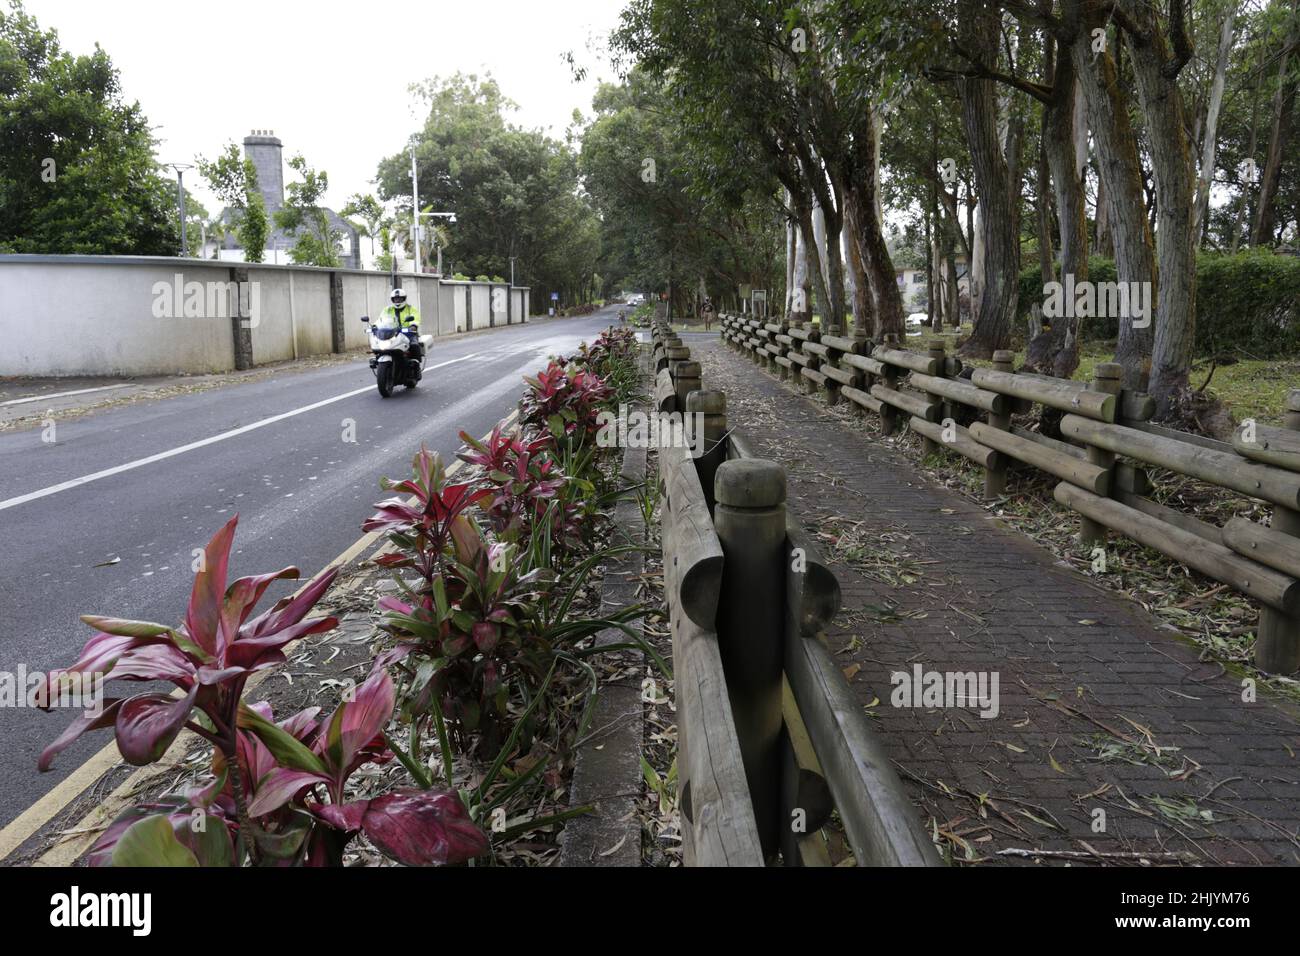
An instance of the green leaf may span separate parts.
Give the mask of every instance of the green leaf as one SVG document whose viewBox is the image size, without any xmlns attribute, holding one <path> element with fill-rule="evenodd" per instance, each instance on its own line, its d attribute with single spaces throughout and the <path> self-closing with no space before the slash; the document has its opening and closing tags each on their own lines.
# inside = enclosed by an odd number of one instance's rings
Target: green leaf
<svg viewBox="0 0 1300 956">
<path fill-rule="evenodd" d="M 135 823 L 125 831 L 112 853 L 111 864 L 116 867 L 199 867 L 198 860 L 192 852 L 180 843 L 167 816 L 159 814 L 147 817 Z"/>
<path fill-rule="evenodd" d="M 241 703 L 238 718 L 238 726 L 256 735 L 268 748 L 282 765 L 328 776 L 329 772 L 323 762 L 310 750 L 290 734 Z"/>
<path fill-rule="evenodd" d="M 172 629 L 168 626 L 150 622 L 102 617 L 91 615 L 82 615 L 81 620 L 88 625 L 102 632 L 118 636 L 139 637 L 153 637 L 163 635 Z"/>
</svg>

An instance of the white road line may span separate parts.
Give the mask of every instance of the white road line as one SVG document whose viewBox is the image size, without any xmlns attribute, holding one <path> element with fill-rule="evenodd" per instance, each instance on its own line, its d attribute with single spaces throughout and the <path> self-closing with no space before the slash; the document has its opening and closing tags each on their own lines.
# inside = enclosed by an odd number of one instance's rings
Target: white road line
<svg viewBox="0 0 1300 956">
<path fill-rule="evenodd" d="M 0 407 L 61 398 L 108 390 L 130 387 L 131 383 L 124 383 L 106 386 L 37 395 L 0 402 Z"/>
<path fill-rule="evenodd" d="M 23 495 L 0 501 L 0 510 L 4 510 L 124 472 L 132 470 L 250 432 L 286 419 L 297 416 L 369 391 L 374 387 L 368 386 L 283 413 L 188 444 L 91 474 L 57 484 Z M 435 365 L 425 370 L 430 371 L 472 358 L 479 353 L 470 354 Z"/>
</svg>

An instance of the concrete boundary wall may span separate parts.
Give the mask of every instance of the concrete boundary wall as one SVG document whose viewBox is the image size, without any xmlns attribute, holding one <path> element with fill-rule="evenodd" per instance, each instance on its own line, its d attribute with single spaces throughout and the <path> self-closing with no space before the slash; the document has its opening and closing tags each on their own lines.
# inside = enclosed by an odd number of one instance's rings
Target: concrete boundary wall
<svg viewBox="0 0 1300 956">
<path fill-rule="evenodd" d="M 394 280 L 407 291 L 409 301 L 421 312 L 423 333 L 438 336 L 526 321 L 529 298 L 527 286 L 510 288 L 509 307 L 492 314 L 492 290 L 510 287 L 491 283 L 442 281 L 438 277 L 370 271 L 155 257 L 0 255 L 0 377 L 204 374 L 365 347 L 364 315 L 377 316 L 386 306 Z"/>
</svg>

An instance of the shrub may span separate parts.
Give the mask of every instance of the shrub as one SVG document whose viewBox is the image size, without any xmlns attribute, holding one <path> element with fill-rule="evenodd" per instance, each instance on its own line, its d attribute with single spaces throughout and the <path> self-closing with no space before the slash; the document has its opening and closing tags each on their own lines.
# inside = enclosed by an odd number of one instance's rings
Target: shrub
<svg viewBox="0 0 1300 956">
<path fill-rule="evenodd" d="M 1206 253 L 1197 258 L 1197 314 L 1196 347 L 1199 355 L 1215 355 L 1226 352 L 1240 352 L 1256 357 L 1293 355 L 1300 350 L 1300 258 L 1272 253 L 1266 250 L 1253 250 L 1233 255 Z"/>
<path fill-rule="evenodd" d="M 1036 302 L 1041 306 L 1044 300 L 1043 284 L 1040 267 L 1036 265 L 1022 270 L 1020 275 L 1019 286 L 1018 315 L 1021 320 L 1021 332 L 1033 306 Z M 1118 319 L 1113 317 L 1093 317 L 1081 319 L 1078 336 L 1084 341 L 1111 340 L 1118 338 L 1119 326 Z M 1089 280 L 1093 282 L 1116 282 L 1116 274 L 1113 260 L 1094 256 L 1089 258 Z"/>
<path fill-rule="evenodd" d="M 1197 258 L 1197 317 L 1194 348 L 1198 357 L 1236 352 L 1260 358 L 1276 357 L 1300 352 L 1300 258 L 1261 250 L 1249 250 L 1233 255 L 1203 251 Z M 1025 320 L 1034 302 L 1043 302 L 1041 271 L 1036 265 L 1021 271 L 1019 314 Z M 1112 340 L 1118 337 L 1117 318 L 1091 318 L 1082 320 L 1080 333 L 1083 340 Z M 1091 282 L 1117 282 L 1113 260 L 1093 257 L 1088 261 Z"/>
<path fill-rule="evenodd" d="M 113 726 L 119 751 L 128 763 L 142 765 L 158 761 L 184 727 L 213 743 L 213 782 L 208 786 L 128 809 L 101 836 L 89 855 L 93 865 L 158 866 L 272 864 L 340 865 L 346 843 L 363 830 L 380 850 L 401 862 L 419 864 L 461 862 L 486 850 L 486 839 L 471 825 L 458 795 L 433 791 L 399 791 L 369 800 L 346 802 L 344 793 L 348 777 L 365 762 L 391 759 L 380 734 L 393 713 L 393 685 L 388 675 L 379 669 L 323 724 L 315 722 L 316 707 L 276 724 L 267 705 L 245 704 L 242 694 L 250 674 L 286 661 L 282 648 L 293 640 L 336 627 L 333 616 L 303 621 L 334 580 L 336 570 L 327 571 L 302 590 L 249 621 L 250 613 L 273 581 L 299 576 L 296 568 L 226 582 L 237 517 L 226 524 L 206 546 L 183 623 L 175 628 L 148 622 L 89 616 L 82 619 L 97 630 L 72 667 L 49 674 L 47 693 L 73 673 L 103 673 L 104 680 L 169 681 L 186 693 L 179 698 L 154 692 L 108 700 L 100 715 L 82 715 L 40 755 L 39 768 L 48 770 L 55 755 L 87 731 Z"/>
<path fill-rule="evenodd" d="M 521 403 L 521 423 L 551 435 L 560 446 L 568 442 L 579 448 L 593 440 L 599 428 L 598 417 L 602 405 L 612 397 L 612 390 L 597 374 L 577 366 L 568 369 L 564 360 L 552 360 L 546 369 L 537 376 L 524 378 L 529 387 Z"/>
<path fill-rule="evenodd" d="M 499 538 L 514 540 L 529 536 L 537 520 L 545 514 L 549 502 L 554 500 L 566 479 L 548 452 L 553 445 L 551 437 L 525 439 L 519 427 L 507 433 L 499 423 L 483 442 L 462 431 L 459 436 L 469 450 L 457 456 L 462 460 L 481 469 L 484 479 L 492 486 L 491 501 L 484 507 L 493 530 Z"/>
</svg>

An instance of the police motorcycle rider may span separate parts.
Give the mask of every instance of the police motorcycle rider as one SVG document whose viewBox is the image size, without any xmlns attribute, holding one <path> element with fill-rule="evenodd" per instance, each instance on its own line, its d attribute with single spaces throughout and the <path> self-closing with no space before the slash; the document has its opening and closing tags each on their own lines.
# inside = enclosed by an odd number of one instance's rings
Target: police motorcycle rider
<svg viewBox="0 0 1300 956">
<path fill-rule="evenodd" d="M 419 339 L 420 316 L 418 310 L 407 304 L 407 296 L 401 287 L 392 289 L 390 297 L 391 305 L 384 310 L 382 317 L 396 319 L 399 327 L 410 341 L 413 357 L 422 361 L 424 356 L 423 346 Z"/>
</svg>

